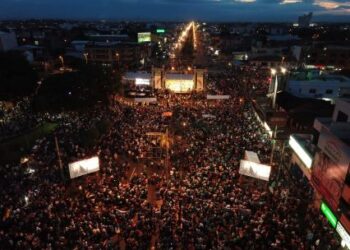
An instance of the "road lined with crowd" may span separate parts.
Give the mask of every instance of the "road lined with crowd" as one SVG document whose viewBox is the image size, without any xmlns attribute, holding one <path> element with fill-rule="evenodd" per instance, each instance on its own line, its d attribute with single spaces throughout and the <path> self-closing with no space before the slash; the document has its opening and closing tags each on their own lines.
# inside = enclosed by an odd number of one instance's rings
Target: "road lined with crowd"
<svg viewBox="0 0 350 250">
<path fill-rule="evenodd" d="M 115 97 L 109 108 L 98 107 L 85 114 L 69 113 L 49 118 L 60 125 L 54 133 L 37 142 L 25 164 L 9 164 L 0 168 L 0 210 L 2 217 L 0 224 L 0 249 L 211 249 L 338 249 L 338 244 L 319 212 L 312 205 L 312 191 L 296 180 L 291 180 L 286 173 L 277 179 L 278 165 L 274 165 L 269 183 L 240 177 L 238 169 L 245 150 L 256 151 L 262 163 L 268 163 L 271 151 L 271 142 L 254 115 L 254 111 L 246 97 L 251 94 L 252 89 L 266 90 L 266 73 L 258 69 L 231 68 L 222 73 L 209 75 L 207 93 L 230 94 L 230 100 L 207 101 L 202 94 L 177 95 L 168 93 L 157 93 L 158 104 L 145 106 L 125 103 Z M 64 172 L 66 181 L 62 181 L 54 141 L 56 136 L 65 168 L 69 162 L 98 155 L 101 169 L 98 173 L 68 181 L 67 168 Z M 105 119 L 112 125 L 93 147 L 86 148 L 79 143 L 77 136 L 82 128 L 86 129 Z M 146 134 L 150 132 L 164 132 L 168 129 L 172 142 L 169 152 L 169 168 L 164 167 L 164 150 L 160 150 L 160 157 L 148 157 L 159 142 Z M 164 116 L 165 111 L 171 113 L 171 117 Z"/>
</svg>

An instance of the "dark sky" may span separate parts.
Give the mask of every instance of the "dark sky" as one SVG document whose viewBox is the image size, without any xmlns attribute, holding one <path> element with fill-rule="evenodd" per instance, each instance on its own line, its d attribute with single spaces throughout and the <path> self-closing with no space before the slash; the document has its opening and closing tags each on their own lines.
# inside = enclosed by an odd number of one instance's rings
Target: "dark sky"
<svg viewBox="0 0 350 250">
<path fill-rule="evenodd" d="M 58 18 L 81 19 L 105 19 L 150 20 L 188 20 L 192 19 L 210 21 L 296 21 L 298 16 L 310 11 L 314 12 L 314 20 L 319 21 L 350 21 L 350 0 L 238 0 L 0 0 L 0 18 L 4 19 L 23 18 Z"/>
</svg>

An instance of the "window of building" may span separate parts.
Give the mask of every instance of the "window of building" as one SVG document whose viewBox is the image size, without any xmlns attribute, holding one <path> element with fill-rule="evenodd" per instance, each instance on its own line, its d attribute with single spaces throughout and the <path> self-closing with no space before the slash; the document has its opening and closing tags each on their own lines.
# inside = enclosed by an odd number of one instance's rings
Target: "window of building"
<svg viewBox="0 0 350 250">
<path fill-rule="evenodd" d="M 331 89 L 327 89 L 325 93 L 328 94 L 333 94 L 333 90 Z"/>
<path fill-rule="evenodd" d="M 336 121 L 339 122 L 346 122 L 348 119 L 348 115 L 341 111 L 338 111 L 338 113 Z"/>
<path fill-rule="evenodd" d="M 309 92 L 311 94 L 315 94 L 316 93 L 316 89 L 310 89 Z"/>
</svg>

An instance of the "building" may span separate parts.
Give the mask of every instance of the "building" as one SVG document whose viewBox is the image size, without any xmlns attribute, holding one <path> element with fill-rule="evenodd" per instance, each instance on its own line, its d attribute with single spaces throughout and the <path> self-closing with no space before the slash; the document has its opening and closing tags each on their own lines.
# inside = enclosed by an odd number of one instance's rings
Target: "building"
<svg viewBox="0 0 350 250">
<path fill-rule="evenodd" d="M 338 98 L 345 97 L 350 95 L 350 79 L 344 76 L 338 75 L 333 75 L 322 73 L 322 71 L 316 70 L 304 70 L 298 71 L 291 72 L 289 79 L 286 82 L 285 90 L 291 94 L 298 97 L 305 98 L 311 98 L 327 100 L 333 102 Z"/>
<path fill-rule="evenodd" d="M 334 66 L 338 68 L 342 68 L 349 69 L 350 67 L 350 47 L 342 45 L 334 45 L 316 44 L 312 46 L 301 47 L 300 60 L 305 63 L 308 64 L 318 65 L 322 66 L 326 65 L 330 65 Z"/>
<path fill-rule="evenodd" d="M 102 64 L 107 66 L 118 65 L 122 65 L 125 67 L 131 68 L 139 65 L 141 60 L 149 55 L 150 51 L 150 47 L 141 44 L 128 42 L 95 42 L 91 42 L 85 45 L 85 54 L 87 57 L 87 61 L 93 63 L 97 63 Z"/>
<path fill-rule="evenodd" d="M 14 32 L 0 31 L 0 51 L 6 51 L 16 49 L 18 46 L 16 35 Z"/>
<path fill-rule="evenodd" d="M 310 25 L 313 14 L 311 11 L 310 13 L 300 16 L 299 15 L 298 22 L 298 27 L 303 28 L 308 28 Z"/>
<path fill-rule="evenodd" d="M 350 100 L 346 99 L 338 99 L 332 116 L 328 118 L 316 118 L 314 122 L 315 133 L 307 135 L 293 134 L 290 136 L 289 145 L 292 150 L 291 168 L 299 168 L 316 192 L 315 197 L 315 204 L 321 208 L 321 210 L 329 221 L 331 225 L 338 233 L 343 241 L 342 243 L 350 249 L 350 175 L 349 171 L 350 157 Z"/>
</svg>

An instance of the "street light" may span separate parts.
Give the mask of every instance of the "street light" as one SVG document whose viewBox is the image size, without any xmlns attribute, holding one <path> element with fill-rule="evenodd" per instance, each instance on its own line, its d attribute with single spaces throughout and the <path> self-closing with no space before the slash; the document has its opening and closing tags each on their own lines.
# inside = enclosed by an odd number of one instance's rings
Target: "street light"
<svg viewBox="0 0 350 250">
<path fill-rule="evenodd" d="M 64 67 L 64 60 L 63 56 L 60 55 L 59 58 L 60 62 L 61 61 L 63 69 Z"/>
<path fill-rule="evenodd" d="M 276 75 L 277 71 L 276 69 L 272 68 L 271 69 L 271 73 L 273 76 Z"/>
<path fill-rule="evenodd" d="M 88 64 L 88 53 L 84 53 L 85 63 Z"/>
<path fill-rule="evenodd" d="M 90 55 L 86 52 L 85 54 L 84 52 L 84 56 L 86 64 L 88 63 L 88 55 Z"/>
<path fill-rule="evenodd" d="M 286 74 L 287 70 L 286 68 L 282 67 L 281 68 L 281 72 L 282 74 Z"/>
</svg>

